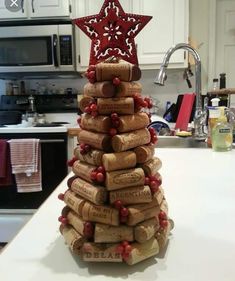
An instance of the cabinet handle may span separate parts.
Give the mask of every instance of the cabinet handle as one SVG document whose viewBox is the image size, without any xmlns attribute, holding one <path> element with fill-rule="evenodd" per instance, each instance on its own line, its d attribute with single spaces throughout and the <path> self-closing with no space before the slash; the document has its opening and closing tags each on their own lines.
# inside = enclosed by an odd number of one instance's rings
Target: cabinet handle
<svg viewBox="0 0 235 281">
<path fill-rule="evenodd" d="M 21 0 L 21 8 L 23 14 L 24 12 L 24 0 Z"/>
<path fill-rule="evenodd" d="M 34 0 L 31 0 L 31 5 L 33 14 L 35 12 L 34 5 Z"/>
</svg>

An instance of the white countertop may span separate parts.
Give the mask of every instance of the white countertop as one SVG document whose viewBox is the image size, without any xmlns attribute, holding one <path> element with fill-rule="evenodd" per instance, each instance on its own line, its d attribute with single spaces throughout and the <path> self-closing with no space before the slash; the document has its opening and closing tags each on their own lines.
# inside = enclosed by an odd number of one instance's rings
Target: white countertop
<svg viewBox="0 0 235 281">
<path fill-rule="evenodd" d="M 17 127 L 11 126 L 13 127 L 4 127 L 0 128 L 0 134 L 2 133 L 6 134 L 4 133 L 52 133 L 63 132 L 67 132 L 67 128 L 66 126 L 50 127 Z"/>
<path fill-rule="evenodd" d="M 40 280 L 59 281 L 93 281 L 127 280 L 170 281 L 223 281 L 235 281 L 235 226 L 234 222 L 235 214 L 235 151 L 221 153 L 206 149 L 172 149 L 160 148 L 156 150 L 156 155 L 162 159 L 163 165 L 161 172 L 167 201 L 169 205 L 170 215 L 175 221 L 175 227 L 170 238 L 169 244 L 165 252 L 155 259 L 151 258 L 132 267 L 125 264 L 100 264 L 84 263 L 70 253 L 58 231 L 59 224 L 57 220 L 64 203 L 57 199 L 57 194 L 66 189 L 66 179 L 59 186 L 33 217 L 0 255 L 0 272 L 1 280 L 8 281 L 36 281 Z"/>
</svg>

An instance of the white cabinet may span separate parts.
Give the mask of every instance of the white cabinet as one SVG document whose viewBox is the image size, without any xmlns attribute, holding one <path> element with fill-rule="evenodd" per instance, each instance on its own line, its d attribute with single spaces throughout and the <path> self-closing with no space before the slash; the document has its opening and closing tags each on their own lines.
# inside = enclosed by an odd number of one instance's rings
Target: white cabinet
<svg viewBox="0 0 235 281">
<path fill-rule="evenodd" d="M 46 18 L 63 17 L 69 17 L 70 15 L 70 1 L 68 0 L 8 0 L 13 6 L 17 5 L 20 9 L 17 11 L 11 11 L 11 9 L 7 9 L 5 4 L 5 0 L 0 0 L 0 16 L 1 20 L 22 19 L 26 19 L 43 18 L 48 17 Z"/>
<path fill-rule="evenodd" d="M 136 36 L 135 40 L 137 47 L 138 58 L 141 69 L 154 69 L 159 68 L 165 54 L 168 49 L 173 45 L 179 43 L 188 42 L 188 0 L 120 0 L 121 5 L 126 13 L 132 13 L 153 16 L 152 20 L 148 23 L 142 31 Z M 79 58 L 78 70 L 83 70 L 88 66 L 91 41 L 84 33 L 76 28 L 76 40 L 77 50 L 80 55 Z M 75 3 L 75 12 L 74 17 L 77 18 L 91 15 L 99 13 L 104 0 L 95 1 L 91 0 L 77 0 Z M 169 66 L 173 68 L 184 67 L 186 62 L 184 51 L 181 50 L 176 52 L 171 58 Z"/>
</svg>

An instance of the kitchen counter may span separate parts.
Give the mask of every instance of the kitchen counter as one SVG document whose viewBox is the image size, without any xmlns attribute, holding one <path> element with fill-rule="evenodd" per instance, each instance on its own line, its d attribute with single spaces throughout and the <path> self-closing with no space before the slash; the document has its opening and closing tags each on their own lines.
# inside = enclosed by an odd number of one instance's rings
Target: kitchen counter
<svg viewBox="0 0 235 281">
<path fill-rule="evenodd" d="M 78 281 L 93 280 L 97 281 L 124 280 L 171 281 L 206 281 L 210 280 L 217 281 L 234 281 L 235 275 L 235 268 L 234 264 L 235 256 L 235 227 L 234 223 L 235 211 L 234 199 L 235 195 L 235 150 L 228 152 L 214 152 L 210 149 L 176 148 L 156 148 L 156 154 L 164 162 L 161 171 L 166 197 L 169 205 L 170 217 L 174 219 L 175 225 L 167 249 L 156 258 L 152 258 L 136 265 L 131 267 L 125 264 L 104 264 L 84 263 L 71 254 L 58 230 L 59 223 L 57 219 L 64 204 L 56 198 L 59 192 L 66 191 L 66 178 L 45 202 L 38 211 L 0 255 L 0 265 L 1 279 L 5 281 L 19 280 L 26 281 L 51 280 L 62 281 Z"/>
<path fill-rule="evenodd" d="M 4 133 L 52 133 L 63 132 L 67 132 L 67 128 L 66 126 L 48 127 L 21 127 L 14 126 L 10 127 L 1 127 L 0 130 L 0 134 L 2 133 L 6 134 Z"/>
</svg>

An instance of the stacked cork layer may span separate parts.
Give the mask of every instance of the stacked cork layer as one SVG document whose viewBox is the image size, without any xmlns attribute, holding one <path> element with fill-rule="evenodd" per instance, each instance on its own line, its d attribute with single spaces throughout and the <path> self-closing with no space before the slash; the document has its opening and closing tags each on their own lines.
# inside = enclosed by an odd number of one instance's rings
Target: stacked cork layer
<svg viewBox="0 0 235 281">
<path fill-rule="evenodd" d="M 74 157 L 69 163 L 75 175 L 68 180 L 68 190 L 58 197 L 66 203 L 59 220 L 61 222 L 60 231 L 71 250 L 81 256 L 84 261 L 99 262 L 126 262 L 130 266 L 157 254 L 166 244 L 172 224 L 168 217 L 168 207 L 164 195 L 161 176 L 159 172 L 162 165 L 161 160 L 153 155 L 157 138 L 154 130 L 147 128 L 150 122 L 149 115 L 142 110 L 151 108 L 151 99 L 141 97 L 142 87 L 138 81 L 141 75 L 140 69 L 136 66 L 126 63 L 110 63 L 100 63 L 95 66 L 90 66 L 87 73 L 89 83 L 85 84 L 83 96 L 80 102 L 80 109 L 84 112 L 79 121 L 81 129 L 78 136 L 79 146 L 74 149 Z"/>
</svg>

